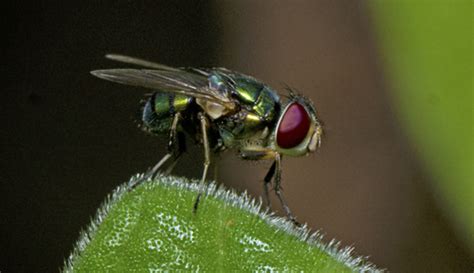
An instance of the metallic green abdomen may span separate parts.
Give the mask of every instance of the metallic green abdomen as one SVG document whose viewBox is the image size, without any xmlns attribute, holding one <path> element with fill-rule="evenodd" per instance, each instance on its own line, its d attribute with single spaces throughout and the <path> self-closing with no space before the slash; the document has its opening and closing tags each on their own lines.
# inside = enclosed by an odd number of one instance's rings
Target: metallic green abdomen
<svg viewBox="0 0 474 273">
<path fill-rule="evenodd" d="M 171 127 L 172 120 L 176 112 L 181 112 L 187 110 L 193 101 L 193 98 L 187 96 L 171 93 L 167 93 L 155 92 L 147 101 L 143 109 L 142 119 L 145 129 L 153 133 L 168 133 Z"/>
</svg>

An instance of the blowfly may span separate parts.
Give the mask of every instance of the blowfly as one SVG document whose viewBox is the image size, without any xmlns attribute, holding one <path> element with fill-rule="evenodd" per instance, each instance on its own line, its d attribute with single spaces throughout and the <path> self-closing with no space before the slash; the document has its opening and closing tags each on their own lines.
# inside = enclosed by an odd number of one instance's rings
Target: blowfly
<svg viewBox="0 0 474 273">
<path fill-rule="evenodd" d="M 297 223 L 282 194 L 281 185 L 282 156 L 303 156 L 313 152 L 320 146 L 323 131 L 314 106 L 308 99 L 288 89 L 289 94 L 281 97 L 272 88 L 250 76 L 223 68 L 176 68 L 122 55 L 106 55 L 109 59 L 144 67 L 140 69 L 113 69 L 97 70 L 90 72 L 96 77 L 122 84 L 142 87 L 154 90 L 153 94 L 147 99 L 142 112 L 143 128 L 151 133 L 161 135 L 165 134 L 168 138 L 167 153 L 149 172 L 148 176 L 154 176 L 166 163 L 173 167 L 184 151 L 184 136 L 190 137 L 202 144 L 204 151 L 204 160 L 201 184 L 205 182 L 211 160 L 211 153 L 217 154 L 228 149 L 234 149 L 243 160 L 269 160 L 274 161 L 263 180 L 265 197 L 269 206 L 269 184 L 273 183 L 273 189 L 289 219 Z M 196 212 L 203 190 L 198 193 L 194 206 L 194 212 Z"/>
</svg>

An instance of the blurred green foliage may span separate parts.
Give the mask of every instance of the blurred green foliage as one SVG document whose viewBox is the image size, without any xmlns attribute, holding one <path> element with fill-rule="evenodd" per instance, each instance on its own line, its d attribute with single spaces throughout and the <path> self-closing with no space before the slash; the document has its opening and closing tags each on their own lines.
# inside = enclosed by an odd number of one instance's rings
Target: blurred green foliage
<svg viewBox="0 0 474 273">
<path fill-rule="evenodd" d="M 473 50 L 472 46 L 473 32 L 473 1 L 427 1 L 413 0 L 377 1 L 369 1 L 374 20 L 374 25 L 378 38 L 383 63 L 388 74 L 387 80 L 393 91 L 394 104 L 399 116 L 399 120 L 412 142 L 412 146 L 431 174 L 435 185 L 436 196 L 444 206 L 445 212 L 453 218 L 474 251 L 474 215 L 473 110 Z"/>
</svg>

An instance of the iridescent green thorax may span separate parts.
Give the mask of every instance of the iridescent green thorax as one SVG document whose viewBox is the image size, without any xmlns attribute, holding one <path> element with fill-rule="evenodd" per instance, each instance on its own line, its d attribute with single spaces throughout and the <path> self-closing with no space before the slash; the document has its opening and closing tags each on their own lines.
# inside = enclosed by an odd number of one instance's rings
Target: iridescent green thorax
<svg viewBox="0 0 474 273">
<path fill-rule="evenodd" d="M 219 71 L 213 71 L 208 78 L 210 87 L 224 93 L 231 93 L 234 98 L 238 100 L 240 106 L 244 109 L 258 116 L 260 120 L 267 123 L 273 121 L 279 109 L 279 104 L 280 100 L 275 91 L 266 85 L 253 78 L 239 74 L 224 74 Z"/>
<path fill-rule="evenodd" d="M 279 98 L 276 94 L 276 92 L 272 90 L 266 85 L 251 78 L 236 78 L 235 81 L 235 92 L 240 101 L 245 105 L 249 106 L 252 111 L 259 116 L 262 121 L 267 122 L 271 122 L 275 117 L 276 113 L 277 104 L 279 104 Z"/>
<path fill-rule="evenodd" d="M 275 124 L 275 120 L 279 112 L 280 108 L 279 98 L 274 91 L 267 86 L 259 82 L 252 78 L 246 77 L 233 77 L 233 94 L 239 102 L 242 109 L 237 113 L 222 120 L 222 126 L 219 127 L 220 134 L 225 144 L 229 147 L 242 144 L 241 141 L 251 138 L 264 140 L 264 132 L 267 128 L 267 132 Z"/>
</svg>

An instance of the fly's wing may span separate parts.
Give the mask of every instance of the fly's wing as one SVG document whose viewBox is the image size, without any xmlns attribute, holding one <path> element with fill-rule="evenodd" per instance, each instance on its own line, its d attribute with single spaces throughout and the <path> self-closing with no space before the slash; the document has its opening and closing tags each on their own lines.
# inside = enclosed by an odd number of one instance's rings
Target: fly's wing
<svg viewBox="0 0 474 273">
<path fill-rule="evenodd" d="M 231 111 L 236 109 L 236 104 L 228 92 L 224 92 L 210 87 L 208 81 L 207 77 L 184 70 L 180 69 L 164 66 L 159 69 L 111 69 L 91 71 L 91 74 L 99 78 L 122 84 L 136 86 L 168 92 L 181 94 L 205 100 L 218 104 Z"/>
<path fill-rule="evenodd" d="M 108 59 L 120 62 L 136 65 L 154 69 L 172 71 L 179 71 L 179 69 L 168 66 L 161 64 L 156 63 L 138 58 L 123 55 L 117 54 L 108 54 L 104 56 Z"/>
</svg>

